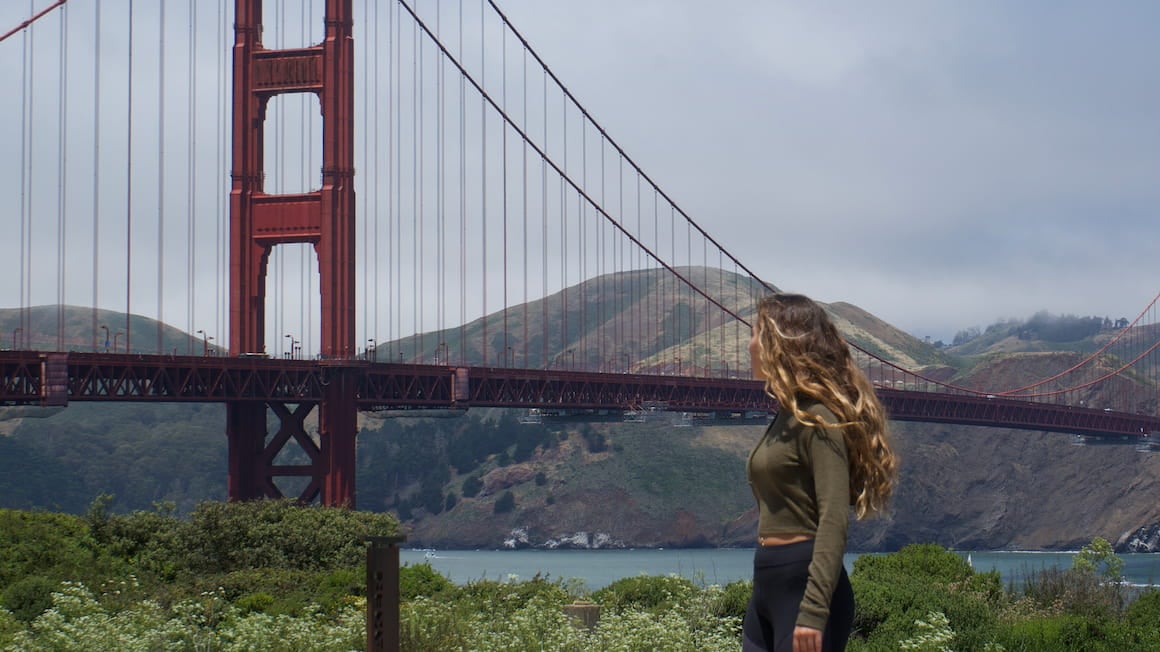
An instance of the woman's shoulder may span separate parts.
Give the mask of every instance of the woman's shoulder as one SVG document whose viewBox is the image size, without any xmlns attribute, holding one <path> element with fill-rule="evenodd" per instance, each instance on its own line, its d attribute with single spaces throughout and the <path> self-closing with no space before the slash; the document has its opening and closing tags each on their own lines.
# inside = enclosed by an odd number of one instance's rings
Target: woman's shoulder
<svg viewBox="0 0 1160 652">
<path fill-rule="evenodd" d="M 816 417 L 820 417 L 824 421 L 831 424 L 838 423 L 840 420 L 838 416 L 821 402 L 816 400 L 800 403 L 800 409 L 809 414 Z"/>
</svg>

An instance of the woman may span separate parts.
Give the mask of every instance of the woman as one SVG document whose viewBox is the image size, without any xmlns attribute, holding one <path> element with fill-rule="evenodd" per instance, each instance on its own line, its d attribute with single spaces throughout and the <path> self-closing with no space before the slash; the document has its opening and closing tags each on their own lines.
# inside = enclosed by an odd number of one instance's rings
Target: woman
<svg viewBox="0 0 1160 652">
<path fill-rule="evenodd" d="M 760 300 L 749 346 L 754 377 L 764 380 L 766 393 L 777 401 L 780 411 L 748 458 L 747 475 L 759 507 L 759 543 L 755 553 L 754 590 L 743 625 L 743 652 L 836 652 L 844 650 L 854 616 L 854 596 L 843 565 L 850 504 L 859 519 L 882 511 L 889 497 L 897 463 L 887 440 L 885 413 L 868 379 L 855 364 L 848 347 L 821 306 L 803 295 L 777 294 Z"/>
</svg>

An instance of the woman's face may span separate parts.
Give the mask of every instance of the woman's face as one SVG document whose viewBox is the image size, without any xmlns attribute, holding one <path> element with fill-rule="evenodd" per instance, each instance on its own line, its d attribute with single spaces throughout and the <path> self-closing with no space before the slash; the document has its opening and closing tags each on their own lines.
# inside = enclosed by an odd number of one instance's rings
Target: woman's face
<svg viewBox="0 0 1160 652">
<path fill-rule="evenodd" d="M 761 370 L 760 359 L 760 355 L 761 345 L 758 334 L 757 323 L 755 322 L 752 327 L 751 338 L 748 344 L 748 349 L 750 356 L 752 374 L 755 379 L 765 379 Z"/>
</svg>

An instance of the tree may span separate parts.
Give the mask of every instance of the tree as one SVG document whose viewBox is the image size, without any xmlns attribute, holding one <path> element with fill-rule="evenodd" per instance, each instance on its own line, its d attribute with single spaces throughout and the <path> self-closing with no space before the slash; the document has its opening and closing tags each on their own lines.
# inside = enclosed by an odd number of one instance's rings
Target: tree
<svg viewBox="0 0 1160 652">
<path fill-rule="evenodd" d="M 507 513 L 513 511 L 515 507 L 515 497 L 509 489 L 496 501 L 493 512 L 497 514 Z"/>
<path fill-rule="evenodd" d="M 1090 544 L 1083 546 L 1073 561 L 1073 570 L 1099 575 L 1112 582 L 1118 582 L 1122 576 L 1123 560 L 1116 556 L 1110 543 L 1103 538 L 1095 537 Z"/>
<path fill-rule="evenodd" d="M 462 487 L 462 495 L 466 498 L 476 497 L 482 488 L 483 484 L 481 480 L 478 476 L 472 475 L 465 480 Z"/>
</svg>

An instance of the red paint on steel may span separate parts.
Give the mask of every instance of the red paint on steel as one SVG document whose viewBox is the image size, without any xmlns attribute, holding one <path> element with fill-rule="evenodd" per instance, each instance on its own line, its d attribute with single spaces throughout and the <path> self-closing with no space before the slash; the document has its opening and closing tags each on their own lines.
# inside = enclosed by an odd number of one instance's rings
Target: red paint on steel
<svg viewBox="0 0 1160 652">
<path fill-rule="evenodd" d="M 321 355 L 326 359 L 345 359 L 354 355 L 355 278 L 354 169 L 354 65 L 351 0 L 327 0 L 325 8 L 325 38 L 320 46 L 270 51 L 261 44 L 262 0 L 236 0 L 233 93 L 233 163 L 230 199 L 230 350 L 239 353 L 265 353 L 266 271 L 272 248 L 282 243 L 310 243 L 318 257 L 321 292 Z M 279 494 L 271 479 L 274 474 L 310 477 L 301 498 L 308 501 L 319 495 L 323 504 L 354 506 L 354 445 L 357 405 L 344 374 L 339 373 L 337 386 L 324 392 L 320 405 L 320 449 L 312 452 L 302 436 L 293 438 L 306 450 L 312 464 L 300 467 L 275 467 L 265 444 L 265 408 L 236 400 L 228 403 L 227 427 L 230 440 L 230 499 L 243 500 Z M 270 195 L 264 191 L 263 141 L 265 112 L 270 98 L 280 94 L 309 92 L 319 95 L 323 124 L 322 186 L 318 191 L 291 195 Z M 300 431 L 302 416 L 277 402 L 269 404 L 282 423 L 279 433 Z"/>
</svg>

